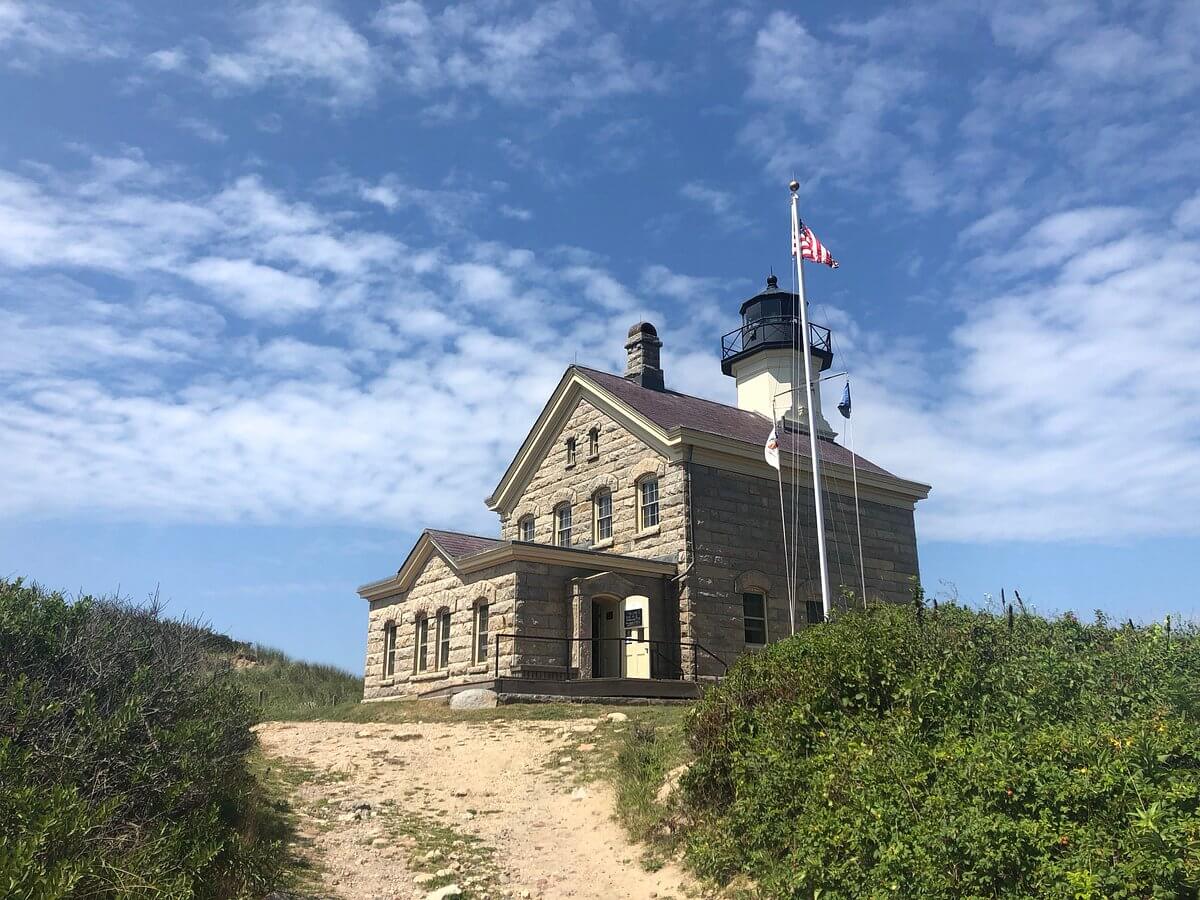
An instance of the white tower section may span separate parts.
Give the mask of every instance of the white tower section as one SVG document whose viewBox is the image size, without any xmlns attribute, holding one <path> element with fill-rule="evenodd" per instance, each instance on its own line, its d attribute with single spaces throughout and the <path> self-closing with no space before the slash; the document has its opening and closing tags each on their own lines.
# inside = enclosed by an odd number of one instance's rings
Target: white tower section
<svg viewBox="0 0 1200 900">
<path fill-rule="evenodd" d="M 775 415 L 807 431 L 809 418 L 804 408 L 804 362 L 793 349 L 793 338 L 797 328 L 798 309 L 795 295 L 779 290 L 776 277 L 770 276 L 764 291 L 746 301 L 742 306 L 743 326 L 723 338 L 722 369 L 736 380 L 738 407 L 771 418 L 773 406 Z M 814 374 L 813 394 L 814 416 L 818 436 L 831 438 L 836 434 L 822 413 L 819 385 L 820 373 L 830 367 L 832 360 L 828 331 L 818 326 L 810 326 L 812 370 Z"/>
</svg>

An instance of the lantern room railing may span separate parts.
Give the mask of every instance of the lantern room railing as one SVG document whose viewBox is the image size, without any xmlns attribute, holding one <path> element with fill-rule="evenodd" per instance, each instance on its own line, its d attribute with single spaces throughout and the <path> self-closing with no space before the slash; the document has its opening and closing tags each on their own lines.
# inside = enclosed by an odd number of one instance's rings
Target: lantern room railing
<svg viewBox="0 0 1200 900">
<path fill-rule="evenodd" d="M 771 316 L 750 322 L 722 336 L 722 361 L 762 345 L 791 345 L 799 336 L 799 319 L 794 316 Z M 809 341 L 811 351 L 815 354 L 832 356 L 831 331 L 825 327 L 809 323 Z"/>
</svg>

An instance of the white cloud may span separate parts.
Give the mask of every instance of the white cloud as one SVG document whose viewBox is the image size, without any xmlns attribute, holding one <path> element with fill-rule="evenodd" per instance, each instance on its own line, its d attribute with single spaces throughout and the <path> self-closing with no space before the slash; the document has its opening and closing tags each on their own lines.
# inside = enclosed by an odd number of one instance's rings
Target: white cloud
<svg viewBox="0 0 1200 900">
<path fill-rule="evenodd" d="M 202 521 L 328 521 L 440 525 L 488 530 L 492 519 L 480 503 L 568 361 L 620 371 L 627 326 L 643 316 L 659 326 L 669 386 L 729 401 L 733 388 L 716 363 L 715 338 L 735 323 L 737 299 L 757 289 L 648 264 L 631 286 L 601 259 L 579 248 L 537 253 L 458 232 L 445 243 L 409 248 L 382 232 L 348 229 L 343 193 L 295 197 L 256 177 L 237 178 L 217 190 L 200 190 L 135 155 L 95 161 L 83 171 L 0 177 L 0 316 L 0 326 L 17 338 L 0 371 L 0 513 L 10 517 L 90 512 L 106 516 Z M 858 449 L 902 475 L 930 480 L 935 492 L 919 513 L 922 536 L 946 539 L 1116 539 L 1132 535 L 1195 534 L 1200 497 L 1200 240 L 1133 207 L 1084 205 L 1027 220 L 1015 210 L 977 228 L 975 239 L 1028 221 L 1010 251 L 1037 264 L 997 268 L 986 243 L 963 242 L 971 301 L 946 353 L 865 327 L 836 308 L 818 310 L 837 330 L 840 355 L 855 371 Z"/>
<path fill-rule="evenodd" d="M 320 304 L 321 288 L 317 281 L 243 259 L 227 259 L 215 257 L 203 257 L 187 265 L 183 273 L 197 283 L 207 288 L 218 298 L 248 318 L 263 318 L 269 320 L 282 320 L 290 318 L 296 314 L 313 310 Z"/>
<path fill-rule="evenodd" d="M 588 103 L 663 87 L 662 72 L 652 64 L 628 56 L 617 33 L 604 30 L 591 4 L 585 0 L 553 0 L 513 13 L 491 2 L 459 3 L 432 14 L 417 0 L 385 3 L 375 18 L 376 29 L 396 45 L 394 64 L 397 77 L 409 88 L 424 95 L 453 90 L 478 91 L 504 103 L 526 105 L 549 102 L 557 105 L 559 113 L 581 113 Z"/>
<path fill-rule="evenodd" d="M 204 64 L 203 75 L 213 84 L 224 88 L 254 90 L 269 85 L 288 87 L 303 86 L 309 97 L 316 90 L 316 98 L 335 106 L 361 103 L 373 97 L 381 72 L 368 41 L 345 19 L 321 2 L 276 2 L 272 0 L 257 5 L 246 12 L 238 22 L 243 42 L 238 49 L 211 53 Z"/>
<path fill-rule="evenodd" d="M 33 69 L 46 58 L 71 58 L 92 59 L 120 56 L 124 51 L 122 45 L 110 33 L 109 23 L 86 18 L 75 12 L 46 3 L 28 2 L 24 0 L 0 0 L 0 52 L 4 52 L 6 65 L 19 69 Z"/>
<path fill-rule="evenodd" d="M 705 208 L 719 226 L 729 231 L 743 230 L 751 226 L 751 222 L 738 209 L 738 199 L 734 193 L 718 189 L 698 181 L 689 181 L 680 188 L 681 196 Z"/>
</svg>

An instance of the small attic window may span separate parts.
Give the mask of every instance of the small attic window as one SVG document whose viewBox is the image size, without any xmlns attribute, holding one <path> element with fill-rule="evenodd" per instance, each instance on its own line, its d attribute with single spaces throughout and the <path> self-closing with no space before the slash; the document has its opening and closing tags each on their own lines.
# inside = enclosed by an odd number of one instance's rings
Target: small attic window
<svg viewBox="0 0 1200 900">
<path fill-rule="evenodd" d="M 574 466 L 576 463 L 576 439 L 572 437 L 567 439 L 565 443 L 566 451 L 566 466 Z"/>
<path fill-rule="evenodd" d="M 594 427 L 589 431 L 588 438 L 588 459 L 596 459 L 599 455 L 599 438 L 600 432 L 599 428 Z"/>
</svg>

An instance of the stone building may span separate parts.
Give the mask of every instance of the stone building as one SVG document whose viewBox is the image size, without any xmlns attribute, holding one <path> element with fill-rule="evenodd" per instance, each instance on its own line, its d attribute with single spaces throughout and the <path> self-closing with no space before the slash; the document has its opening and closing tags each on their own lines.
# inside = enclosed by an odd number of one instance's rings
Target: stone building
<svg viewBox="0 0 1200 900">
<path fill-rule="evenodd" d="M 653 325 L 641 322 L 629 330 L 624 376 L 570 365 L 486 503 L 500 517 L 498 538 L 426 529 L 395 575 L 358 589 L 370 606 L 365 679 L 365 699 L 445 694 L 482 681 L 505 692 L 605 696 L 690 696 L 705 678 L 718 677 L 736 657 L 791 634 L 777 473 L 762 456 L 773 413 L 782 418 L 783 502 L 792 517 L 790 470 L 797 460 L 800 534 L 798 627 L 822 620 L 807 431 L 811 417 L 819 438 L 831 581 L 861 594 L 850 452 L 837 442 L 815 392 L 812 416 L 791 398 L 792 342 L 796 333 L 797 299 L 770 279 L 765 290 L 741 304 L 742 325 L 722 338 L 722 370 L 737 381 L 737 407 L 668 390 L 660 361 L 661 341 Z M 860 456 L 856 460 L 866 591 L 870 600 L 904 601 L 918 568 L 913 509 L 930 487 L 895 476 Z M 810 324 L 813 370 L 827 371 L 833 359 L 829 330 Z"/>
</svg>

